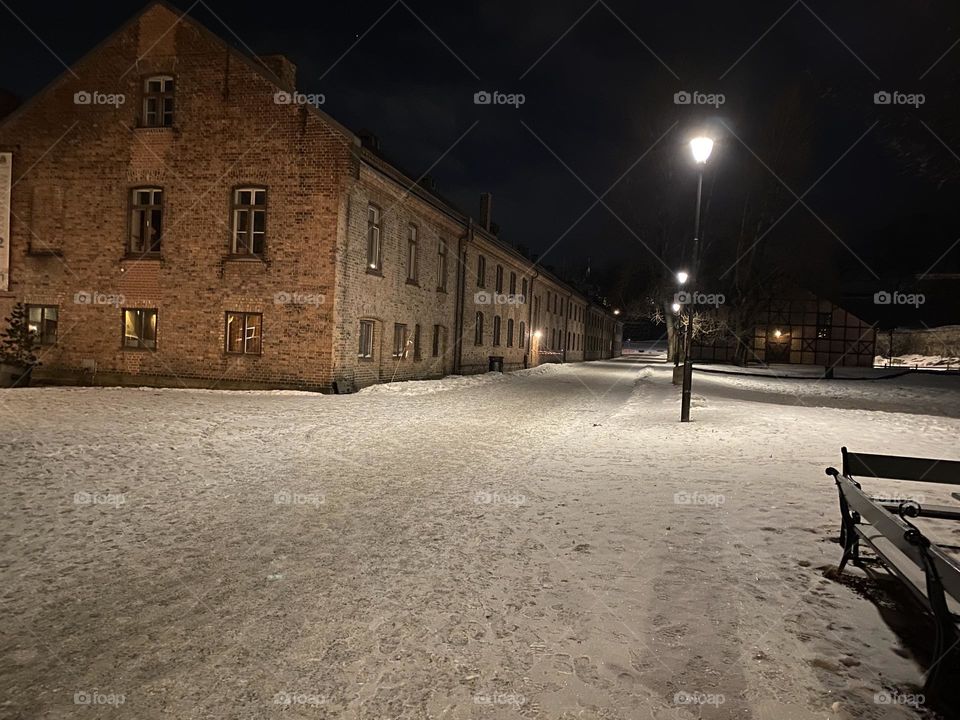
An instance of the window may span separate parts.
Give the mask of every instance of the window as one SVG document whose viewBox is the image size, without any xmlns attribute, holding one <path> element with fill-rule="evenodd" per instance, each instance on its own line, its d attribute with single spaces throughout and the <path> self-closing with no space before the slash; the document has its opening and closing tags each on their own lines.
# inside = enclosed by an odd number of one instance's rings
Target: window
<svg viewBox="0 0 960 720">
<path fill-rule="evenodd" d="M 413 355 L 415 361 L 421 360 L 421 325 L 416 323 L 414 328 L 413 349 Z"/>
<path fill-rule="evenodd" d="M 478 256 L 477 275 L 477 287 L 481 288 L 485 287 L 485 274 L 486 264 L 485 257 L 481 255 Z"/>
<path fill-rule="evenodd" d="M 407 282 L 413 284 L 417 284 L 418 280 L 418 227 L 413 224 L 408 225 L 408 241 L 407 264 Z"/>
<path fill-rule="evenodd" d="M 484 341 L 484 317 L 482 312 L 477 312 L 475 320 L 475 345 L 478 346 L 483 345 Z"/>
<path fill-rule="evenodd" d="M 513 347 L 514 323 L 513 319 L 508 319 L 507 324 L 507 332 L 506 343 L 507 347 Z"/>
<path fill-rule="evenodd" d="M 439 325 L 434 325 L 433 330 L 432 353 L 433 357 L 438 357 L 444 352 L 445 338 L 445 330 L 443 326 Z"/>
<path fill-rule="evenodd" d="M 174 78 L 169 76 L 153 76 L 145 79 L 143 89 L 143 115 L 142 122 L 144 127 L 171 127 L 173 123 L 174 101 Z"/>
<path fill-rule="evenodd" d="M 447 250 L 446 243 L 441 239 L 438 244 L 437 271 L 437 290 L 445 292 L 447 287 Z"/>
<path fill-rule="evenodd" d="M 552 310 L 551 297 L 551 292 L 547 290 L 546 299 L 546 308 L 548 313 L 553 311 Z"/>
<path fill-rule="evenodd" d="M 525 345 L 525 324 L 522 320 L 519 324 L 518 341 L 518 347 L 523 348 Z"/>
<path fill-rule="evenodd" d="M 528 289 L 527 283 L 527 279 L 523 277 L 521 285 L 521 294 L 522 294 L 524 298 L 524 302 L 526 302 L 527 289 Z"/>
<path fill-rule="evenodd" d="M 379 207 L 371 204 L 368 208 L 367 267 L 368 271 L 373 271 L 377 272 L 381 270 L 382 244 L 382 230 L 381 211 Z"/>
<path fill-rule="evenodd" d="M 501 343 L 501 320 L 500 316 L 494 316 L 493 321 L 493 345 L 498 347 Z"/>
<path fill-rule="evenodd" d="M 123 347 L 138 349 L 156 349 L 157 309 L 123 309 L 124 325 Z"/>
<path fill-rule="evenodd" d="M 393 357 L 399 359 L 404 359 L 407 355 L 407 326 L 404 324 L 394 324 L 394 334 Z"/>
<path fill-rule="evenodd" d="M 28 305 L 28 328 L 35 338 L 35 342 L 41 345 L 54 345 L 57 339 L 58 319 L 58 306 Z"/>
<path fill-rule="evenodd" d="M 259 355 L 261 351 L 262 313 L 226 312 L 226 352 L 233 354 L 246 354 Z"/>
<path fill-rule="evenodd" d="M 373 355 L 374 327 L 374 322 L 369 320 L 361 320 L 359 324 L 359 333 L 358 358 L 365 359 L 371 359 Z"/>
<path fill-rule="evenodd" d="M 503 269 L 501 265 L 497 265 L 496 268 L 495 280 L 496 284 L 496 292 L 500 295 L 503 291 L 503 284 L 504 274 Z"/>
<path fill-rule="evenodd" d="M 509 291 L 511 295 L 515 295 L 517 287 L 517 277 L 515 272 L 510 272 L 510 280 Z"/>
<path fill-rule="evenodd" d="M 829 338 L 832 325 L 832 313 L 827 312 L 817 314 L 817 322 L 816 337 L 820 339 Z"/>
<path fill-rule="evenodd" d="M 265 239 L 266 190 L 262 188 L 238 188 L 233 191 L 232 206 L 232 236 L 231 253 L 235 255 L 249 255 L 258 256 L 263 255 Z"/>
<path fill-rule="evenodd" d="M 131 191 L 131 214 L 128 250 L 129 254 L 159 254 L 161 249 L 162 229 L 162 202 L 163 190 L 158 188 L 136 188 Z"/>
</svg>

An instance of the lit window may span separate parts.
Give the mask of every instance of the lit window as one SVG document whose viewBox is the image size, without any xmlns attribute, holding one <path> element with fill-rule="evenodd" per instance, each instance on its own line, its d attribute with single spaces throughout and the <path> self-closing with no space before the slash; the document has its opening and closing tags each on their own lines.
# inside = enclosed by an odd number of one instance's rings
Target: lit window
<svg viewBox="0 0 960 720">
<path fill-rule="evenodd" d="M 262 313 L 226 312 L 226 352 L 233 354 L 249 354 L 257 355 L 261 354 Z"/>
<path fill-rule="evenodd" d="M 51 345 L 56 344 L 58 324 L 58 306 L 28 305 L 28 328 L 35 338 L 35 342 L 41 345 Z"/>
<path fill-rule="evenodd" d="M 441 239 L 438 244 L 437 271 L 437 289 L 440 291 L 446 291 L 447 285 L 447 252 L 446 243 Z"/>
<path fill-rule="evenodd" d="M 157 327 L 157 309 L 123 309 L 124 325 L 123 347 L 137 349 L 156 349 Z"/>
<path fill-rule="evenodd" d="M 411 224 L 408 227 L 408 242 L 407 265 L 407 281 L 416 285 L 418 278 L 418 226 Z"/>
<path fill-rule="evenodd" d="M 359 323 L 359 338 L 358 357 L 364 359 L 369 359 L 373 357 L 374 321 L 364 320 Z"/>
<path fill-rule="evenodd" d="M 371 204 L 368 208 L 367 267 L 368 271 L 379 271 L 381 268 L 382 246 L 382 234 L 381 213 L 380 208 Z"/>
</svg>

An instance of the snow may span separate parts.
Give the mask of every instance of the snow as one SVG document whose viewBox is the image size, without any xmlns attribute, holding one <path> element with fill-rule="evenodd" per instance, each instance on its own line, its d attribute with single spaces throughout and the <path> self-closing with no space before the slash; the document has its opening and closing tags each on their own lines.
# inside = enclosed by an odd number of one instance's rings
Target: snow
<svg viewBox="0 0 960 720">
<path fill-rule="evenodd" d="M 837 492 L 823 468 L 838 464 L 841 444 L 858 451 L 957 457 L 959 377 L 912 375 L 886 380 L 790 380 L 695 373 L 693 423 L 679 424 L 679 390 L 670 384 L 671 366 L 635 359 L 538 367 L 528 371 L 377 386 L 353 395 L 141 389 L 33 388 L 0 392 L 4 674 L 0 682 L 2 717 L 264 718 L 273 716 L 339 718 L 758 718 L 916 718 L 909 705 L 876 703 L 878 693 L 911 693 L 923 670 L 854 580 L 840 583 L 824 574 L 839 561 Z M 864 486 L 878 492 L 924 495 L 930 502 L 955 503 L 935 486 L 879 481 Z"/>
<path fill-rule="evenodd" d="M 886 366 L 915 368 L 960 370 L 960 357 L 935 355 L 905 354 L 890 358 L 883 356 L 876 356 L 874 364 L 877 366 L 888 367 Z"/>
</svg>

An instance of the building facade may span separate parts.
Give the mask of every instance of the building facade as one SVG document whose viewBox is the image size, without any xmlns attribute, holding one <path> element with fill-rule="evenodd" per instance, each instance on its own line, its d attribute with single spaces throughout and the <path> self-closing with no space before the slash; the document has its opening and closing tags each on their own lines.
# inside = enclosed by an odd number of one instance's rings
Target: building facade
<svg viewBox="0 0 960 720">
<path fill-rule="evenodd" d="M 490 197 L 485 198 L 479 223 L 385 161 L 373 141 L 365 141 L 321 111 L 314 99 L 295 91 L 295 67 L 282 56 L 247 57 L 190 18 L 159 1 L 140 13 L 0 124 L 0 201 L 9 196 L 0 270 L 0 309 L 5 317 L 15 302 L 25 302 L 41 345 L 38 378 L 64 382 L 222 387 L 279 387 L 347 391 L 379 382 L 526 367 L 554 358 L 565 361 L 613 356 L 619 339 L 608 312 L 524 257 L 492 233 Z M 594 354 L 587 353 L 587 316 L 603 317 L 607 334 Z"/>
</svg>

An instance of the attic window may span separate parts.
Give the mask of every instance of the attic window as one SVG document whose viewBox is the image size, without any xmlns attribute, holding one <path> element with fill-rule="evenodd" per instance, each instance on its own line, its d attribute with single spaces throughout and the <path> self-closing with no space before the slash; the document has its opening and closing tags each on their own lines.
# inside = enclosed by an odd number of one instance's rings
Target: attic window
<svg viewBox="0 0 960 720">
<path fill-rule="evenodd" d="M 169 127 L 173 126 L 174 100 L 174 78 L 170 76 L 154 76 L 145 78 L 143 88 L 143 116 L 142 121 L 144 127 Z"/>
</svg>

